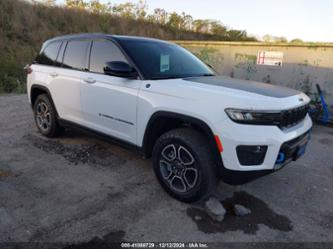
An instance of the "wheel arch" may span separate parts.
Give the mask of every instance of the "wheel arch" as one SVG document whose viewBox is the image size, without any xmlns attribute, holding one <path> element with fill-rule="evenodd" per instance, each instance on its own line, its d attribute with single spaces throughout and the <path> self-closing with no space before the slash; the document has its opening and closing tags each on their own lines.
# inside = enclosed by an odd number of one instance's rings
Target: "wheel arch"
<svg viewBox="0 0 333 249">
<path fill-rule="evenodd" d="M 146 158 L 150 158 L 152 155 L 152 150 L 155 143 L 158 138 L 164 133 L 170 130 L 182 127 L 188 127 L 193 128 L 201 132 L 205 135 L 207 139 L 215 160 L 218 165 L 219 166 L 223 165 L 219 150 L 215 140 L 215 137 L 213 132 L 209 125 L 204 121 L 198 118 L 182 114 L 166 111 L 156 111 L 150 118 L 147 124 L 144 135 L 143 139 L 142 148 L 143 153 Z"/>
<path fill-rule="evenodd" d="M 34 104 L 38 96 L 42 94 L 46 94 L 48 95 L 53 106 L 56 112 L 56 116 L 59 117 L 56 107 L 54 104 L 52 96 L 49 89 L 46 87 L 42 85 L 37 84 L 33 84 L 31 87 L 30 92 L 30 99 L 31 107 L 34 108 Z"/>
</svg>

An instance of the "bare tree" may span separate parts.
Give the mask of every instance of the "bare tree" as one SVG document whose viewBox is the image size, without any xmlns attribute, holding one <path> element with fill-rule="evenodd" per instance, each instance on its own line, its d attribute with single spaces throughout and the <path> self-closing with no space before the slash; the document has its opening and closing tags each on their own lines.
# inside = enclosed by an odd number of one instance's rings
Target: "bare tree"
<svg viewBox="0 0 333 249">
<path fill-rule="evenodd" d="M 157 9 L 154 9 L 153 19 L 158 23 L 164 25 L 167 23 L 168 15 L 168 14 L 165 10 L 160 8 L 155 8 Z"/>
<path fill-rule="evenodd" d="M 136 5 L 134 9 L 135 9 L 135 15 L 137 19 L 144 20 L 146 18 L 147 12 L 148 7 L 146 1 L 140 0 Z"/>
</svg>

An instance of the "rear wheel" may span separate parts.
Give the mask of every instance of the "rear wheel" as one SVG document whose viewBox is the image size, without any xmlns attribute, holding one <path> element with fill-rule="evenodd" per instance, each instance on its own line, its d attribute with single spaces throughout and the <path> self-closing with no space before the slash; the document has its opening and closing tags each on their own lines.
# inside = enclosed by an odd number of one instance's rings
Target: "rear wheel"
<svg viewBox="0 0 333 249">
<path fill-rule="evenodd" d="M 217 173 L 215 164 L 206 138 L 200 133 L 194 130 L 187 128 L 181 128 L 179 129 L 171 130 L 160 137 L 155 144 L 153 151 L 153 164 L 155 173 L 161 185 L 170 195 L 183 202 L 192 202 L 204 199 L 209 196 L 209 195 L 216 185 L 217 181 Z"/>
<path fill-rule="evenodd" d="M 54 137 L 60 134 L 61 128 L 58 124 L 57 121 L 56 112 L 54 107 L 48 95 L 46 94 L 42 94 L 37 97 L 37 98 L 34 104 L 34 116 L 36 125 L 39 131 L 44 135 L 48 137 Z"/>
</svg>

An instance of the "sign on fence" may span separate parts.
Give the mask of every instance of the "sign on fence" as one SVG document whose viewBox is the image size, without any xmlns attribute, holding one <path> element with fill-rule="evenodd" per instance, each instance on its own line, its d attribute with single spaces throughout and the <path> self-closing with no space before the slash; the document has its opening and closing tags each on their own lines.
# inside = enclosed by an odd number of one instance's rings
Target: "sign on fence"
<svg viewBox="0 0 333 249">
<path fill-rule="evenodd" d="M 271 51 L 259 51 L 258 53 L 257 60 L 257 64 L 262 65 L 274 66 L 278 66 L 280 67 L 282 66 L 283 56 L 283 52 Z"/>
</svg>

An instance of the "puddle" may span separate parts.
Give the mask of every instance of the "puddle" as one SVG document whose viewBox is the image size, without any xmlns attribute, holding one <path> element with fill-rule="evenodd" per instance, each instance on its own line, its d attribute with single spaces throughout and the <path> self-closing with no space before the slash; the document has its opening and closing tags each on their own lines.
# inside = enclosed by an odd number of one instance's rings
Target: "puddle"
<svg viewBox="0 0 333 249">
<path fill-rule="evenodd" d="M 57 141 L 53 140 L 49 140 L 43 139 L 30 134 L 23 137 L 31 143 L 36 147 L 48 153 L 52 153 L 63 156 L 67 161 L 76 165 L 82 163 L 93 165 L 110 166 L 123 165 L 126 161 L 126 160 L 116 155 L 106 147 L 96 144 L 85 144 L 73 145 L 67 144 L 65 145 Z"/>
<path fill-rule="evenodd" d="M 123 231 L 118 231 L 114 232 L 111 232 L 103 236 L 103 241 L 108 242 L 123 242 L 123 239 L 125 235 L 125 232 Z"/>
<path fill-rule="evenodd" d="M 81 243 L 73 244 L 64 247 L 61 249 L 104 249 L 117 248 L 121 248 L 121 246 L 119 242 L 124 242 L 123 239 L 125 235 L 125 231 L 114 231 L 116 232 L 111 232 L 105 235 L 101 238 L 99 237 L 95 237 L 89 241 Z"/>
<path fill-rule="evenodd" d="M 333 140 L 332 139 L 324 138 L 319 140 L 320 143 L 325 145 L 329 145 L 333 143 Z"/>
<path fill-rule="evenodd" d="M 263 224 L 272 229 L 286 232 L 292 230 L 292 225 L 290 220 L 286 217 L 276 213 L 268 207 L 268 205 L 261 200 L 243 191 L 241 192 L 235 192 L 233 197 L 224 200 L 222 203 L 227 212 L 223 221 L 219 222 L 212 220 L 208 214 L 204 210 L 193 207 L 187 209 L 187 214 L 197 225 L 199 230 L 208 233 L 223 233 L 229 231 L 242 231 L 247 234 L 255 234 L 259 229 L 259 224 Z M 240 217 L 234 215 L 233 210 L 233 206 L 236 204 L 243 205 L 251 210 L 251 214 Z M 201 220 L 197 218 L 201 216 Z"/>
</svg>

